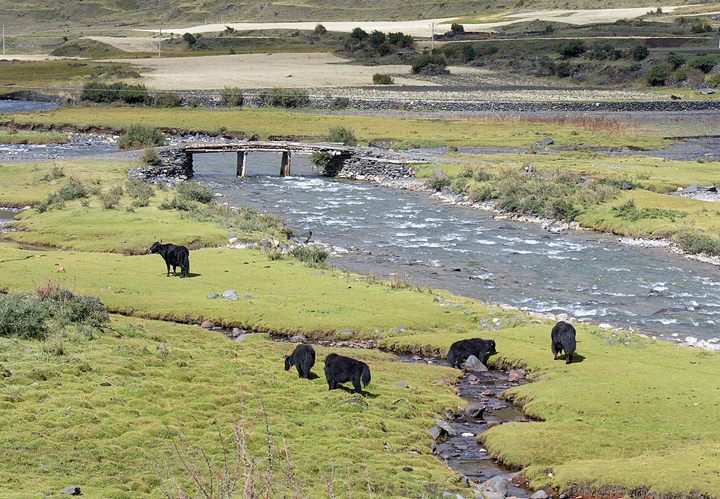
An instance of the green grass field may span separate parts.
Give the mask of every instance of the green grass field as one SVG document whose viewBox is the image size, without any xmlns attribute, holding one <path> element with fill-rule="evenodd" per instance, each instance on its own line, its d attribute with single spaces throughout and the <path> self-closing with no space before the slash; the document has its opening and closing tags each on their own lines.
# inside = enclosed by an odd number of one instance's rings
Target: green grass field
<svg viewBox="0 0 720 499">
<path fill-rule="evenodd" d="M 465 493 L 456 476 L 432 455 L 427 431 L 434 417 L 460 404 L 452 389 L 434 382 L 455 379 L 459 372 L 445 368 L 401 363 L 390 352 L 444 354 L 452 341 L 477 336 L 497 340 L 498 352 L 491 364 L 526 367 L 534 381 L 505 393 L 540 422 L 501 425 L 482 435 L 483 445 L 504 462 L 524 469 L 531 486 L 581 493 L 711 498 L 720 495 L 717 387 L 718 354 L 586 326 L 578 327 L 578 362 L 568 366 L 551 358 L 549 334 L 552 323 L 439 291 L 397 287 L 374 278 L 308 266 L 295 259 L 260 251 L 222 248 L 231 230 L 214 211 L 160 209 L 175 193 L 156 189 L 147 206 L 133 206 L 127 188 L 114 208 L 103 208 L 101 195 L 124 185 L 124 171 L 137 163 L 94 160 L 2 165 L 0 172 L 3 205 L 41 203 L 75 179 L 95 190 L 94 195 L 22 214 L 16 225 L 23 231 L 4 234 L 0 247 L 0 290 L 29 292 L 52 281 L 80 294 L 96 295 L 116 314 L 110 327 L 100 330 L 63 328 L 43 341 L 0 337 L 0 406 L 5 409 L 5 424 L 0 426 L 1 477 L 7 498 L 59 497 L 61 487 L 79 484 L 86 496 L 163 498 L 162 485 L 194 492 L 192 480 L 217 480 L 226 460 L 232 469 L 239 454 L 257 463 L 250 476 L 260 491 L 272 478 L 271 497 L 440 497 L 443 491 Z M 148 110 L 144 124 L 185 126 L 203 129 L 243 127 L 246 131 L 324 134 L 330 124 L 351 125 L 365 141 L 374 129 L 409 142 L 414 135 L 443 143 L 532 144 L 544 136 L 537 122 L 474 120 L 324 116 L 273 111 Z M 532 161 L 538 169 L 552 168 L 589 176 L 614 175 L 642 185 L 582 216 L 604 218 L 610 230 L 623 230 L 612 209 L 632 199 L 637 210 L 653 206 L 668 213 L 685 211 L 694 228 L 715 232 L 719 213 L 702 203 L 651 192 L 694 182 L 713 181 L 716 163 L 666 162 L 639 157 L 611 157 L 586 150 L 566 153 L 486 156 L 453 155 L 467 164 L 445 168 L 452 175 L 471 165 L 498 171 Z M 328 392 L 320 371 L 327 348 L 318 348 L 317 379 L 306 381 L 282 370 L 282 357 L 293 348 L 261 334 L 239 343 L 190 325 L 203 320 L 287 336 L 300 332 L 312 338 L 342 338 L 377 339 L 383 351 L 353 350 L 351 354 L 369 363 L 374 377 L 364 400 L 344 391 Z M 664 143 L 662 130 L 612 124 L 611 130 L 585 131 L 580 122 L 560 123 L 552 135 L 561 146 L 586 141 L 603 146 L 643 143 L 652 148 Z M 15 119 L 48 123 L 78 122 L 122 127 L 132 123 L 133 108 L 70 108 Z M 144 248 L 169 233 L 179 242 L 199 244 L 191 253 L 191 278 L 167 278 L 161 257 L 142 253 Z M 663 219 L 642 219 L 639 233 L 664 234 Z M 230 289 L 247 298 L 231 301 L 206 297 Z M 268 234 L 248 227 L 244 239 L 265 238 Z M 397 381 L 408 382 L 410 389 L 397 388 Z M 482 327 L 481 320 L 501 328 Z"/>
</svg>

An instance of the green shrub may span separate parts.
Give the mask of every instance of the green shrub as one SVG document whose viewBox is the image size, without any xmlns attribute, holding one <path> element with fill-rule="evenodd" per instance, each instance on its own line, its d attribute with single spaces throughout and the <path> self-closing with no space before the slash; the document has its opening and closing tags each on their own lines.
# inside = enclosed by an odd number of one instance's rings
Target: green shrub
<svg viewBox="0 0 720 499">
<path fill-rule="evenodd" d="M 316 246 L 296 246 L 290 251 L 290 255 L 296 258 L 311 267 L 318 268 L 327 268 L 327 263 L 326 261 L 329 255 L 329 251 Z"/>
<path fill-rule="evenodd" d="M 564 58 L 578 57 L 588 50 L 583 41 L 579 40 L 568 40 L 556 43 L 555 50 Z"/>
<path fill-rule="evenodd" d="M 151 146 L 161 146 L 165 144 L 165 137 L 160 131 L 155 128 L 141 125 L 131 125 L 127 132 L 122 136 L 118 142 L 118 149 L 122 151 L 133 149 L 138 149 Z"/>
<path fill-rule="evenodd" d="M 315 151 L 311 154 L 310 161 L 316 166 L 324 168 L 329 163 L 332 158 L 332 154 Z"/>
<path fill-rule="evenodd" d="M 149 104 L 151 100 L 148 90 L 144 85 L 139 84 L 133 85 L 128 85 L 120 82 L 110 84 L 102 83 L 96 80 L 91 80 L 84 85 L 81 95 L 82 100 L 100 103 L 124 102 L 130 104 Z"/>
<path fill-rule="evenodd" d="M 706 83 L 708 87 L 713 88 L 717 87 L 720 83 L 720 73 L 717 73 L 710 76 L 706 79 Z"/>
<path fill-rule="evenodd" d="M 69 325 L 85 325 L 95 327 L 99 327 L 109 322 L 109 314 L 98 298 L 87 296 L 76 296 L 64 287 L 48 282 L 48 284 L 37 288 L 34 294 L 18 293 L 0 294 L 0 336 L 6 337 L 10 336 L 26 339 L 46 339 L 50 332 Z"/>
<path fill-rule="evenodd" d="M 358 144 L 358 140 L 355 136 L 353 131 L 342 126 L 335 126 L 329 128 L 329 132 L 326 138 L 329 142 L 339 142 L 345 145 L 354 146 Z"/>
<path fill-rule="evenodd" d="M 717 64 L 717 60 L 714 55 L 705 54 L 700 55 L 694 55 L 689 59 L 687 63 L 691 68 L 699 70 L 706 74 L 710 72 Z"/>
<path fill-rule="evenodd" d="M 348 98 L 346 97 L 335 97 L 331 103 L 331 108 L 334 109 L 342 109 L 348 107 L 350 102 Z"/>
<path fill-rule="evenodd" d="M 441 191 L 451 186 L 454 180 L 446 176 L 442 177 L 434 177 L 426 181 L 425 186 L 429 189 L 435 191 Z"/>
<path fill-rule="evenodd" d="M 289 108 L 293 108 L 306 106 L 309 102 L 309 96 L 307 92 L 303 90 L 297 89 L 273 88 L 273 89 L 262 91 L 258 96 L 259 103 L 264 106 Z"/>
<path fill-rule="evenodd" d="M 376 84 L 389 85 L 394 83 L 394 80 L 390 75 L 386 74 L 375 73 L 373 76 L 373 83 Z"/>
<path fill-rule="evenodd" d="M 463 33 L 465 32 L 463 24 L 453 23 L 451 25 L 451 32 L 458 34 Z"/>
<path fill-rule="evenodd" d="M 174 93 L 164 92 L 160 92 L 162 93 L 157 93 L 152 96 L 152 106 L 160 108 L 173 108 L 182 106 L 182 101 L 181 97 Z"/>
<path fill-rule="evenodd" d="M 465 60 L 466 61 L 470 61 L 474 60 L 477 56 L 477 53 L 473 45 L 469 44 L 465 44 L 462 49 L 463 56 Z"/>
<path fill-rule="evenodd" d="M 666 63 L 661 63 L 653 66 L 648 73 L 646 78 L 648 85 L 653 86 L 664 86 L 667 79 L 670 75 L 672 71 L 670 65 Z"/>
<path fill-rule="evenodd" d="M 568 60 L 560 63 L 555 66 L 555 73 L 558 77 L 562 78 L 569 77 L 572 73 L 571 66 Z"/>
<path fill-rule="evenodd" d="M 140 180 L 129 179 L 125 184 L 125 190 L 129 196 L 133 199 L 133 206 L 140 207 L 149 205 L 149 201 L 155 192 L 152 186 L 145 182 Z"/>
<path fill-rule="evenodd" d="M 244 99 L 243 94 L 243 90 L 239 88 L 233 87 L 225 87 L 221 93 L 221 105 L 225 107 L 239 107 L 243 105 Z"/>
<path fill-rule="evenodd" d="M 630 199 L 617 207 L 613 207 L 612 211 L 620 218 L 633 222 L 634 222 L 644 219 L 650 219 L 667 218 L 674 222 L 678 219 L 686 217 L 688 213 L 677 210 L 672 210 L 656 208 L 647 208 L 637 209 L 634 200 Z"/>
<path fill-rule="evenodd" d="M 194 46 L 197 42 L 197 38 L 192 34 L 187 32 L 183 34 L 182 38 L 190 47 Z"/>
<path fill-rule="evenodd" d="M 641 61 L 648 57 L 649 53 L 649 50 L 646 44 L 635 44 L 631 49 L 630 53 L 633 59 L 637 61 Z"/>
<path fill-rule="evenodd" d="M 707 21 L 701 20 L 697 20 L 692 24 L 690 29 L 692 33 L 697 33 L 712 32 L 712 27 Z"/>
<path fill-rule="evenodd" d="M 437 72 L 447 72 L 445 69 L 447 64 L 445 57 L 439 54 L 431 54 L 427 53 L 419 56 L 413 62 L 411 68 L 411 74 L 417 74 L 424 73 L 429 71 L 434 73 Z"/>
<path fill-rule="evenodd" d="M 112 209 L 118 209 L 123 192 L 123 188 L 120 186 L 115 186 L 108 191 L 100 194 L 100 199 L 102 207 L 107 210 Z"/>
<path fill-rule="evenodd" d="M 141 158 L 142 162 L 146 165 L 153 166 L 158 166 L 162 165 L 162 160 L 155 149 L 156 148 L 150 147 L 146 147 Z"/>
<path fill-rule="evenodd" d="M 388 33 L 387 39 L 389 44 L 393 45 L 399 48 L 408 48 L 412 46 L 414 42 L 412 35 L 407 35 L 401 32 L 395 32 L 393 33 Z"/>
<path fill-rule="evenodd" d="M 720 239 L 690 231 L 679 231 L 673 238 L 681 247 L 685 251 L 692 254 L 698 254 L 702 253 L 710 255 L 720 255 Z"/>
<path fill-rule="evenodd" d="M 193 201 L 198 202 L 203 204 L 207 204 L 214 200 L 215 197 L 213 192 L 207 187 L 197 182 L 191 181 L 186 181 L 179 184 L 177 188 L 177 192 L 181 200 Z"/>
<path fill-rule="evenodd" d="M 58 190 L 58 194 L 61 199 L 65 201 L 68 201 L 76 199 L 84 198 L 88 196 L 88 189 L 78 179 L 74 178 L 70 178 L 68 183 L 62 187 Z"/>
<path fill-rule="evenodd" d="M 681 54 L 674 52 L 669 52 L 666 57 L 666 62 L 671 66 L 673 70 L 677 69 L 682 66 L 686 61 L 686 57 Z"/>
</svg>

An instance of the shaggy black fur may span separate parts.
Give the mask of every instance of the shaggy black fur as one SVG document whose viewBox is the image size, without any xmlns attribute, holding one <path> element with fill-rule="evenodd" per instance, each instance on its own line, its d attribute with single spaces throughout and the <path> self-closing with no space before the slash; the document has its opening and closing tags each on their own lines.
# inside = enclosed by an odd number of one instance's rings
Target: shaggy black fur
<svg viewBox="0 0 720 499">
<path fill-rule="evenodd" d="M 170 277 L 170 267 L 173 266 L 173 275 L 176 276 L 176 268 L 181 267 L 181 273 L 180 277 L 183 278 L 189 273 L 189 250 L 183 246 L 178 246 L 171 244 L 162 244 L 159 242 L 155 242 L 149 250 L 149 252 L 155 254 L 159 253 L 164 259 L 167 267 L 167 276 Z"/>
<path fill-rule="evenodd" d="M 560 353 L 564 351 L 566 364 L 571 364 L 576 348 L 576 330 L 572 325 L 560 320 L 553 328 L 551 332 L 551 337 L 552 343 L 551 348 L 554 355 L 554 359 L 557 360 Z"/>
<path fill-rule="evenodd" d="M 285 356 L 285 370 L 288 371 L 292 366 L 296 366 L 299 377 L 307 379 L 309 376 L 311 369 L 315 363 L 315 351 L 312 346 L 304 344 L 299 344 L 290 356 Z"/>
<path fill-rule="evenodd" d="M 447 359 L 448 363 L 453 367 L 460 369 L 461 365 L 469 356 L 474 355 L 484 364 L 486 363 L 486 357 L 496 353 L 496 345 L 494 340 L 486 340 L 477 338 L 461 340 L 452 344 L 448 352 Z"/>
<path fill-rule="evenodd" d="M 324 371 L 330 390 L 338 388 L 338 384 L 350 381 L 353 385 L 356 393 L 362 393 L 362 386 L 367 386 L 371 380 L 371 376 L 369 367 L 366 363 L 347 357 L 332 353 L 326 357 Z"/>
</svg>

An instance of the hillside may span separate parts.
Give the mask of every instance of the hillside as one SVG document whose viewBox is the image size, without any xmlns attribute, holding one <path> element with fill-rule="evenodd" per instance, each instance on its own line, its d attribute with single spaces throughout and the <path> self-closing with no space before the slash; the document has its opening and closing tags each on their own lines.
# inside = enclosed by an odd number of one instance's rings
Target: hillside
<svg viewBox="0 0 720 499">
<path fill-rule="evenodd" d="M 440 2 L 429 0 L 421 0 L 410 3 L 400 0 L 366 0 L 362 2 L 327 0 L 290 0 L 286 2 L 269 2 L 262 0 L 246 0 L 240 4 L 221 0 L 209 0 L 205 2 L 185 2 L 178 0 L 155 0 L 144 2 L 137 0 L 74 0 L 59 3 L 48 0 L 0 0 L 0 21 L 16 33 L 20 31 L 26 33 L 43 29 L 62 29 L 70 31 L 89 26 L 110 28 L 155 25 L 160 21 L 175 26 L 208 22 L 264 21 L 268 22 L 287 21 L 329 21 L 404 20 L 470 16 L 491 16 L 512 11 L 529 11 L 558 8 L 558 4 L 550 0 L 521 0 L 509 3 L 502 0 L 448 0 Z M 638 7 L 643 4 L 632 0 L 611 0 L 603 3 L 603 8 Z M 567 9 L 596 7 L 586 0 L 574 0 L 561 5 Z M 698 4 L 690 0 L 673 0 L 672 5 Z M 648 10 L 656 10 L 658 3 L 648 3 Z M 709 6 L 701 6 L 694 8 L 703 12 Z"/>
</svg>

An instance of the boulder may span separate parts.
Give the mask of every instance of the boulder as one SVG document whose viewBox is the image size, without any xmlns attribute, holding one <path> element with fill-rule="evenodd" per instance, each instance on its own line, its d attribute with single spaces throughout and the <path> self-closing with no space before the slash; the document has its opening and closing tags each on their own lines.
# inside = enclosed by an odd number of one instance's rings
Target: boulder
<svg viewBox="0 0 720 499">
<path fill-rule="evenodd" d="M 74 486 L 69 486 L 62 489 L 61 492 L 72 495 L 82 495 L 81 488 L 78 486 L 72 485 Z"/>
<path fill-rule="evenodd" d="M 555 143 L 554 139 L 550 137 L 546 137 L 546 138 L 541 140 L 541 141 L 536 142 L 537 145 L 542 147 L 546 147 Z"/>
<path fill-rule="evenodd" d="M 434 440 L 435 440 L 439 439 L 442 434 L 442 430 L 439 427 L 435 426 L 431 428 L 428 431 L 433 439 Z"/>
<path fill-rule="evenodd" d="M 550 496 L 543 490 L 541 489 L 532 494 L 529 499 L 546 499 Z"/>
<path fill-rule="evenodd" d="M 699 188 L 699 185 L 696 183 L 684 188 L 682 192 L 686 194 L 689 193 L 694 193 L 698 192 Z"/>
<path fill-rule="evenodd" d="M 492 478 L 481 484 L 483 491 L 490 493 L 496 493 L 501 494 L 503 499 L 507 493 L 508 487 L 508 481 L 506 477 L 502 475 L 499 475 Z"/>
<path fill-rule="evenodd" d="M 466 418 L 476 419 L 477 418 L 481 418 L 486 408 L 485 404 L 466 404 L 458 407 L 461 414 Z"/>
<path fill-rule="evenodd" d="M 467 371 L 485 372 L 489 370 L 476 356 L 472 355 L 464 362 L 464 370 Z"/>
<path fill-rule="evenodd" d="M 207 295 L 207 298 L 211 299 L 215 299 L 220 297 L 221 296 L 217 293 L 211 293 Z"/>
<path fill-rule="evenodd" d="M 408 383 L 404 382 L 398 382 L 396 386 L 400 388 L 409 388 L 409 387 Z"/>
<path fill-rule="evenodd" d="M 448 423 L 444 421 L 437 419 L 435 421 L 437 426 L 450 437 L 454 437 L 457 436 L 457 431 Z"/>
<path fill-rule="evenodd" d="M 520 370 L 513 370 L 509 372 L 508 379 L 510 381 L 517 381 L 521 379 L 525 379 L 526 375 L 524 371 Z"/>
<path fill-rule="evenodd" d="M 303 335 L 293 335 L 290 339 L 289 341 L 293 343 L 308 343 L 308 342 L 307 338 Z"/>
<path fill-rule="evenodd" d="M 206 320 L 202 322 L 200 326 L 203 328 L 208 329 L 212 329 L 214 326 L 213 322 Z"/>
</svg>

